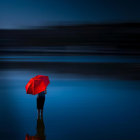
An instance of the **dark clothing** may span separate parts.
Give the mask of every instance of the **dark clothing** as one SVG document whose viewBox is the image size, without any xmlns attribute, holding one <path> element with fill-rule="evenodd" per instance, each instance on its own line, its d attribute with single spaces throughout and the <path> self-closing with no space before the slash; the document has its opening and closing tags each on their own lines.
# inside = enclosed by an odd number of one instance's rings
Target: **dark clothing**
<svg viewBox="0 0 140 140">
<path fill-rule="evenodd" d="M 43 110 L 45 99 L 45 92 L 44 91 L 40 93 L 39 93 L 37 97 L 37 109 L 40 110 L 40 109 Z"/>
</svg>

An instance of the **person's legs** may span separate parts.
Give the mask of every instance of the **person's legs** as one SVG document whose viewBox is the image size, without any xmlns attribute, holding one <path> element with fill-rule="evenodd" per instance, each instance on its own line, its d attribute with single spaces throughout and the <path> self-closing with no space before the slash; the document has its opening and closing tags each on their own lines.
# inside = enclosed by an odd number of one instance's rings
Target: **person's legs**
<svg viewBox="0 0 140 140">
<path fill-rule="evenodd" d="M 40 109 L 38 109 L 38 119 L 40 119 Z"/>
<path fill-rule="evenodd" d="M 38 119 L 40 119 L 40 100 L 38 95 L 37 97 L 37 109 Z"/>
<path fill-rule="evenodd" d="M 41 119 L 43 119 L 43 111 L 45 99 L 45 93 L 41 100 Z"/>
<path fill-rule="evenodd" d="M 41 114 L 41 118 L 43 118 L 43 110 L 45 99 L 45 94 L 44 94 L 40 96 L 39 95 L 38 93 L 37 100 L 37 106 L 38 114 L 38 118 L 40 118 L 40 112 Z"/>
<path fill-rule="evenodd" d="M 41 109 L 41 119 L 43 119 L 43 109 Z"/>
</svg>

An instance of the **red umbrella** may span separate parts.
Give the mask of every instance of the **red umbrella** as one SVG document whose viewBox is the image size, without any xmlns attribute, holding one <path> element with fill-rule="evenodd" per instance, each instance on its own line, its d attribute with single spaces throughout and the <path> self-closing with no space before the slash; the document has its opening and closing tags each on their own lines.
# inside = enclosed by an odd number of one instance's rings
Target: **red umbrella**
<svg viewBox="0 0 140 140">
<path fill-rule="evenodd" d="M 26 93 L 29 94 L 35 95 L 43 91 L 45 91 L 50 82 L 49 79 L 49 77 L 47 76 L 42 75 L 38 75 L 30 79 L 26 86 L 25 85 Z"/>
</svg>

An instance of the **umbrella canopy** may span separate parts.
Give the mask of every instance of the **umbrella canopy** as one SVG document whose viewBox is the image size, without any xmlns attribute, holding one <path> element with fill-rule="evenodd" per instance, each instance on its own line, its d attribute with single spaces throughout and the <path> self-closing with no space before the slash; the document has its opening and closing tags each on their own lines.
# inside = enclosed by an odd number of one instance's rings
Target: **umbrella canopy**
<svg viewBox="0 0 140 140">
<path fill-rule="evenodd" d="M 35 95 L 43 91 L 45 91 L 50 82 L 49 79 L 49 77 L 47 76 L 42 75 L 38 75 L 30 79 L 26 86 L 25 85 L 26 93 L 29 94 Z"/>
</svg>

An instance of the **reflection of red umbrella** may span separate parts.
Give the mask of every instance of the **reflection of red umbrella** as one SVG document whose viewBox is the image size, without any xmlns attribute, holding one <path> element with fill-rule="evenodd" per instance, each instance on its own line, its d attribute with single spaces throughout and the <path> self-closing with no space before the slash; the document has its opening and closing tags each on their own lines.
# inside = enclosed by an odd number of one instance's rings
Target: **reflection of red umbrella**
<svg viewBox="0 0 140 140">
<path fill-rule="evenodd" d="M 27 134 L 25 138 L 25 140 L 42 140 L 37 136 L 30 136 Z"/>
<path fill-rule="evenodd" d="M 25 85 L 26 93 L 29 94 L 35 95 L 43 91 L 45 91 L 49 83 L 50 83 L 49 78 L 48 76 L 38 75 L 30 79 L 26 86 Z"/>
</svg>

